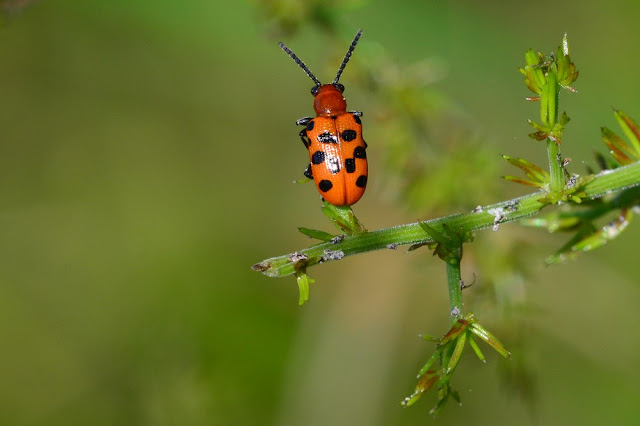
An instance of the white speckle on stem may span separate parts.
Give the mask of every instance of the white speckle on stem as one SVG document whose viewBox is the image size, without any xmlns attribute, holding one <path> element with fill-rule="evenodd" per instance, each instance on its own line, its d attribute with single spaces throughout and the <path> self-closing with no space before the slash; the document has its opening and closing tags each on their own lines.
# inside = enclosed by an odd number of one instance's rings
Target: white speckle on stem
<svg viewBox="0 0 640 426">
<path fill-rule="evenodd" d="M 343 241 L 345 237 L 344 233 L 331 239 L 331 243 L 333 244 L 337 244 Z"/>
<path fill-rule="evenodd" d="M 576 186 L 577 182 L 579 178 L 579 175 L 575 174 L 573 174 L 569 179 L 567 183 L 567 189 L 570 189 Z"/>
<path fill-rule="evenodd" d="M 341 250 L 328 250 L 328 249 L 324 251 L 324 255 L 322 256 L 322 260 L 326 261 L 333 260 L 339 260 L 343 258 L 345 253 Z"/>
<path fill-rule="evenodd" d="M 293 262 L 304 261 L 308 259 L 308 256 L 302 253 L 298 252 L 293 252 L 295 253 L 290 254 L 288 258 L 291 262 Z"/>
<path fill-rule="evenodd" d="M 499 228 L 500 222 L 501 224 L 504 220 L 505 216 L 505 212 L 503 208 L 495 208 L 487 210 L 489 211 L 486 212 L 494 217 L 493 228 L 493 231 L 497 231 Z"/>
</svg>

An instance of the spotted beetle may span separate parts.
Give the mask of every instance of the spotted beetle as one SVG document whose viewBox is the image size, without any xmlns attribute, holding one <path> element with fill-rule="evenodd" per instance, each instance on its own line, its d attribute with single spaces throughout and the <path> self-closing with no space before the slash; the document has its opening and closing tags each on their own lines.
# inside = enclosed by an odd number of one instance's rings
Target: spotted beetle
<svg viewBox="0 0 640 426">
<path fill-rule="evenodd" d="M 305 117 L 296 121 L 297 125 L 305 126 L 298 135 L 309 152 L 310 163 L 304 173 L 308 178 L 313 179 L 319 192 L 326 201 L 337 206 L 347 206 L 355 204 L 365 192 L 368 178 L 368 164 L 366 154 L 367 145 L 363 138 L 361 121 L 362 111 L 346 111 L 346 101 L 343 95 L 344 87 L 338 81 L 362 34 L 362 30 L 359 30 L 352 42 L 332 83 L 323 85 L 302 61 L 286 46 L 280 41 L 279 46 L 296 62 L 315 83 L 310 93 L 314 96 L 315 118 Z"/>
</svg>

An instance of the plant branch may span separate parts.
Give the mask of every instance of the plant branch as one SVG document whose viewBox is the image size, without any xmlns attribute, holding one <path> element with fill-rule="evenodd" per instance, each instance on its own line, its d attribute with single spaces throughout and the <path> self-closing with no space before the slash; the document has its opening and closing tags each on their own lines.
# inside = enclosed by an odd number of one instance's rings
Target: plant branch
<svg viewBox="0 0 640 426">
<path fill-rule="evenodd" d="M 253 269 L 271 277 L 283 277 L 317 264 L 340 259 L 346 256 L 387 248 L 394 248 L 400 245 L 429 244 L 435 242 L 421 227 L 419 222 L 346 236 L 337 243 L 328 242 L 315 245 L 301 251 L 267 259 L 253 266 Z M 453 230 L 460 229 L 466 231 L 472 231 L 489 228 L 497 229 L 499 225 L 535 214 L 548 204 L 544 199 L 548 192 L 539 191 L 524 196 L 475 209 L 471 212 L 451 215 L 426 221 L 432 228 L 441 229 L 443 224 Z M 580 189 L 584 192 L 583 199 L 595 199 L 640 184 L 640 161 L 627 166 L 611 170 L 606 170 L 598 174 Z"/>
<path fill-rule="evenodd" d="M 451 327 L 455 324 L 458 319 L 463 317 L 462 309 L 463 305 L 462 294 L 462 285 L 460 267 L 460 258 L 455 258 L 446 262 L 446 266 L 448 285 L 449 293 L 450 319 Z"/>
</svg>

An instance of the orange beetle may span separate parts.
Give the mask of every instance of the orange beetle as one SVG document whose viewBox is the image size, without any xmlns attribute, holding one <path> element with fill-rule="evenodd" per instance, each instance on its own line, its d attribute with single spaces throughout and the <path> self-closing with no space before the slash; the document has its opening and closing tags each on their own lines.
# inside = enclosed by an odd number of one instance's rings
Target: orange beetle
<svg viewBox="0 0 640 426">
<path fill-rule="evenodd" d="M 364 194 L 368 178 L 368 164 L 366 156 L 367 145 L 363 138 L 361 121 L 362 111 L 346 111 L 346 101 L 342 94 L 345 88 L 338 81 L 362 34 L 362 29 L 356 35 L 345 56 L 333 82 L 329 84 L 322 84 L 307 67 L 290 49 L 280 42 L 279 46 L 296 62 L 315 83 L 310 93 L 314 96 L 315 118 L 305 117 L 296 121 L 297 125 L 306 126 L 300 132 L 300 138 L 309 152 L 310 163 L 303 175 L 313 179 L 319 192 L 326 201 L 337 206 L 347 206 L 355 204 Z"/>
</svg>

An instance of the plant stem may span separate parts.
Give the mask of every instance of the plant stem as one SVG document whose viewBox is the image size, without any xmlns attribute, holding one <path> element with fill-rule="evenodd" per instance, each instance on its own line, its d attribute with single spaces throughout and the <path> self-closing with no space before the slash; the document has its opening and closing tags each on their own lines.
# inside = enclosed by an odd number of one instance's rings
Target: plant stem
<svg viewBox="0 0 640 426">
<path fill-rule="evenodd" d="M 565 185 L 565 181 L 564 170 L 561 163 L 562 161 L 560 157 L 559 144 L 550 138 L 547 138 L 547 150 L 550 174 L 550 179 L 549 190 L 552 192 L 559 192 L 563 190 Z"/>
<path fill-rule="evenodd" d="M 557 71 L 554 66 L 553 68 L 549 70 L 547 77 L 547 89 L 546 96 L 548 97 L 547 102 L 547 108 L 546 115 L 547 123 L 551 129 L 557 124 L 557 120 L 559 108 L 559 90 L 560 88 L 557 81 L 557 77 L 556 73 Z M 544 123 L 544 116 L 543 121 Z"/>
<path fill-rule="evenodd" d="M 542 121 L 547 124 L 550 129 L 556 128 L 559 108 L 559 93 L 560 87 L 557 81 L 556 71 L 555 67 L 548 72 L 546 88 L 542 95 L 544 101 L 542 104 L 545 110 L 541 112 L 542 116 Z M 552 192 L 559 192 L 563 190 L 565 186 L 565 176 L 559 149 L 561 130 L 560 134 L 547 138 L 547 150 L 550 178 L 549 190 Z"/>
<path fill-rule="evenodd" d="M 460 258 L 453 258 L 446 261 L 446 267 L 448 284 L 449 294 L 450 318 L 451 327 L 456 323 L 457 319 L 463 317 L 462 310 L 463 304 L 460 265 Z"/>
<path fill-rule="evenodd" d="M 253 269 L 271 277 L 281 277 L 289 275 L 302 268 L 356 254 L 403 245 L 428 243 L 435 242 L 421 227 L 418 222 L 347 236 L 336 244 L 331 242 L 321 243 L 299 251 L 297 257 L 287 254 L 267 259 L 253 266 Z M 495 228 L 499 225 L 535 214 L 549 203 L 539 201 L 549 194 L 545 191 L 540 191 L 477 209 L 472 212 L 451 215 L 426 221 L 430 226 L 440 229 L 445 222 L 450 229 L 471 231 L 488 228 Z M 585 194 L 585 199 L 595 199 L 640 184 L 640 161 L 624 167 L 603 171 L 581 189 Z M 630 205 L 638 202 L 637 198 L 633 197 L 626 202 Z M 300 263 L 300 256 L 306 257 L 307 261 Z"/>
</svg>

